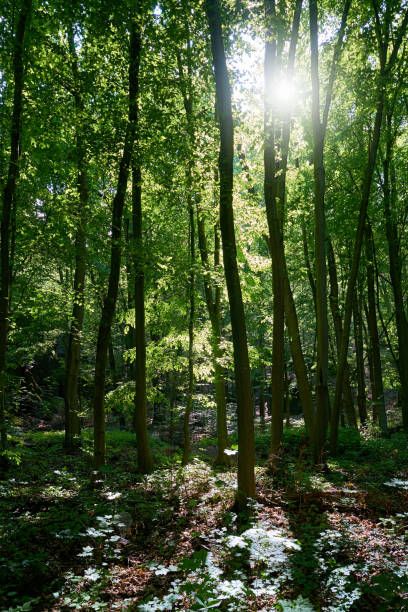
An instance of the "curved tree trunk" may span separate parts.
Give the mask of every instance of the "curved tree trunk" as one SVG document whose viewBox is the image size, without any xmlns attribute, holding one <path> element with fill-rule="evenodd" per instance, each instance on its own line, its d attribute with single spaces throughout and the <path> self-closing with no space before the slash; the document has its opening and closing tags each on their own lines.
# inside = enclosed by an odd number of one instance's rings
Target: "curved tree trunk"
<svg viewBox="0 0 408 612">
<path fill-rule="evenodd" d="M 344 318 L 342 339 L 337 371 L 335 395 L 331 417 L 330 432 L 330 451 L 335 454 L 337 444 L 338 428 L 342 392 L 343 388 L 351 325 L 352 307 L 353 303 L 355 286 L 358 273 L 366 216 L 370 195 L 372 182 L 381 129 L 384 104 L 385 89 L 382 74 L 379 87 L 377 107 L 373 135 L 368 154 L 368 159 L 363 183 L 358 224 L 355 237 L 351 271 L 347 286 L 346 298 L 344 312 Z"/>
<path fill-rule="evenodd" d="M 383 35 L 377 14 L 376 18 L 376 31 L 378 44 L 380 69 L 378 77 L 377 102 L 373 131 L 368 150 L 367 162 L 364 174 L 361 196 L 358 223 L 355 237 L 351 271 L 347 287 L 344 315 L 342 342 L 336 379 L 336 386 L 334 402 L 331 418 L 330 437 L 330 449 L 333 454 L 336 450 L 338 433 L 338 425 L 341 399 L 349 341 L 354 293 L 359 266 L 367 211 L 380 136 L 383 117 L 387 78 L 394 66 L 408 25 L 408 10 L 406 10 L 398 31 L 395 36 L 391 38 L 393 42 L 393 48 L 387 62 L 388 46 L 391 34 L 389 21 L 385 23 L 386 31 Z M 377 5 L 373 3 L 374 9 L 377 12 Z"/>
<path fill-rule="evenodd" d="M 97 469 L 105 463 L 105 410 L 104 406 L 105 386 L 105 376 L 108 346 L 111 327 L 116 305 L 120 273 L 122 216 L 126 192 L 137 122 L 138 79 L 141 39 L 139 26 L 132 19 L 130 37 L 129 93 L 129 104 L 128 123 L 126 131 L 125 142 L 120 164 L 116 195 L 113 200 L 112 217 L 111 252 L 108 291 L 104 300 L 98 334 L 94 383 L 94 467 Z"/>
<path fill-rule="evenodd" d="M 230 88 L 222 34 L 219 4 L 218 0 L 206 0 L 206 9 L 210 30 L 212 51 L 215 74 L 217 105 L 220 129 L 220 148 L 219 161 L 220 183 L 220 224 L 223 248 L 224 268 L 229 300 L 234 352 L 234 363 L 238 416 L 238 485 L 237 502 L 239 507 L 245 507 L 247 498 L 253 498 L 255 494 L 255 485 L 254 466 L 255 462 L 254 431 L 250 374 L 246 327 L 237 261 L 232 199 L 233 179 L 233 127 Z"/>
</svg>

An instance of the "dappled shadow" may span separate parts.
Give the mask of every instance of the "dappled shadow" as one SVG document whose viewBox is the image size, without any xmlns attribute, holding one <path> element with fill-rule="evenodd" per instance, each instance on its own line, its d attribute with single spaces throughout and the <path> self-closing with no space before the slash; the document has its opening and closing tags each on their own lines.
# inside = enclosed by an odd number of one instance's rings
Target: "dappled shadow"
<svg viewBox="0 0 408 612">
<path fill-rule="evenodd" d="M 316 557 L 315 550 L 318 539 L 323 531 L 327 529 L 328 525 L 325 507 L 320 495 L 313 493 L 307 493 L 300 491 L 287 490 L 282 493 L 282 499 L 291 532 L 300 545 L 300 550 L 294 551 L 291 557 L 293 581 L 295 586 L 295 595 L 302 595 L 316 605 L 320 605 L 320 580 L 318 570 L 318 561 Z"/>
</svg>

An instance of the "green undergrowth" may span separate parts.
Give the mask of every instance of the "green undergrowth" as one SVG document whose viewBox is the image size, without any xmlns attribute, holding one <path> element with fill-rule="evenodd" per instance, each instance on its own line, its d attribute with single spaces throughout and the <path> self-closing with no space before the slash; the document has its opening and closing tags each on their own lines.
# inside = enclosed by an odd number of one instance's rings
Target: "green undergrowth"
<svg viewBox="0 0 408 612">
<path fill-rule="evenodd" d="M 299 426 L 284 430 L 284 443 L 276 461 L 270 461 L 268 431 L 258 431 L 256 443 L 258 491 L 250 518 L 245 523 L 231 512 L 236 490 L 236 464 L 215 468 L 213 452 L 216 440 L 203 437 L 196 445 L 198 454 L 186 468 L 181 467 L 181 450 L 162 441 L 151 439 L 156 471 L 146 477 L 137 474 L 135 436 L 128 431 L 107 431 L 107 466 L 97 475 L 92 475 L 92 430 L 85 430 L 75 454 L 62 452 L 63 432 L 14 432 L 9 443 L 18 460 L 10 462 L 9 469 L 0 482 L 0 609 L 9 611 L 38 610 L 184 610 L 376 610 L 402 609 L 402 593 L 408 590 L 407 550 L 408 452 L 406 434 L 396 433 L 388 438 L 341 428 L 337 455 L 319 469 L 313 467 L 305 430 Z M 230 457 L 234 458 L 238 440 L 232 436 L 229 441 Z"/>
</svg>

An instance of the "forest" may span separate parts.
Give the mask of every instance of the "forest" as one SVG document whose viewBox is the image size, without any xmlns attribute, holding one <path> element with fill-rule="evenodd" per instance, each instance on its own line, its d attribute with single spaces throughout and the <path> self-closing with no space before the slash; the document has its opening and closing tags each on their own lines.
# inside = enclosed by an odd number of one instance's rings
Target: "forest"
<svg viewBox="0 0 408 612">
<path fill-rule="evenodd" d="M 10 0 L 0 0 L 0 609 L 6 612 L 90 610 L 171 610 L 381 612 L 408 609 L 408 0 Z"/>
</svg>

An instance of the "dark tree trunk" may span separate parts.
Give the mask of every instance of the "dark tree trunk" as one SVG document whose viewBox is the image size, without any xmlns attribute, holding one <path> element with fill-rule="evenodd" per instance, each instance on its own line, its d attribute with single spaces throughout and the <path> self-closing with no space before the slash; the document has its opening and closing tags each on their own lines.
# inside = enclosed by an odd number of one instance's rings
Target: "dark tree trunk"
<svg viewBox="0 0 408 612">
<path fill-rule="evenodd" d="M 223 464 L 227 463 L 227 458 L 224 452 L 228 443 L 228 439 L 226 417 L 226 394 L 225 375 L 224 368 L 221 363 L 223 356 L 223 351 L 221 347 L 220 296 L 220 287 L 216 284 L 214 289 L 209 279 L 210 269 L 206 236 L 205 232 L 203 212 L 198 202 L 197 204 L 197 219 L 198 239 L 201 261 L 204 271 L 204 286 L 206 303 L 211 325 L 215 392 L 216 396 L 217 418 L 217 464 Z M 220 265 L 220 244 L 218 223 L 214 228 L 214 266 L 217 270 Z"/>
<path fill-rule="evenodd" d="M 6 394 L 6 361 L 9 325 L 11 280 L 12 276 L 11 271 L 13 262 L 10 257 L 11 222 L 16 205 L 16 190 L 21 152 L 22 120 L 23 101 L 25 40 L 28 30 L 32 4 L 31 0 L 24 0 L 18 19 L 14 43 L 13 60 L 14 90 L 10 133 L 11 137 L 10 152 L 7 177 L 3 193 L 0 234 L 0 451 L 5 450 L 7 441 L 6 421 L 5 416 Z"/>
<path fill-rule="evenodd" d="M 278 452 L 282 444 L 283 432 L 283 392 L 284 370 L 284 304 L 283 281 L 283 263 L 282 259 L 283 239 L 277 205 L 279 178 L 277 174 L 275 143 L 275 128 L 272 107 L 274 69 L 276 65 L 277 43 L 274 25 L 276 21 L 275 6 L 275 0 L 265 0 L 265 52 L 264 75 L 265 86 L 264 107 L 264 193 L 269 235 L 272 264 L 273 290 L 273 340 L 272 351 L 271 414 L 272 415 L 270 452 L 273 456 Z"/>
<path fill-rule="evenodd" d="M 74 96 L 76 116 L 75 128 L 76 134 L 77 185 L 79 200 L 74 215 L 76 223 L 74 293 L 71 324 L 66 361 L 65 406 L 65 447 L 68 451 L 73 449 L 75 436 L 80 434 L 80 429 L 78 393 L 78 380 L 80 368 L 80 359 L 81 337 L 84 315 L 84 297 L 86 266 L 86 224 L 88 201 L 88 184 L 86 150 L 84 138 L 84 127 L 81 123 L 84 109 L 83 98 L 73 31 L 72 26 L 68 33 L 68 37 L 74 85 Z"/>
<path fill-rule="evenodd" d="M 357 394 L 357 402 L 360 421 L 361 426 L 365 424 L 367 420 L 366 398 L 365 385 L 364 358 L 363 345 L 363 337 L 362 322 L 360 293 L 356 288 L 353 304 L 353 312 L 354 334 L 356 353 L 356 365 L 358 389 Z"/>
<path fill-rule="evenodd" d="M 341 346 L 342 330 L 342 323 L 339 305 L 339 297 L 337 271 L 335 257 L 333 247 L 330 238 L 328 238 L 328 268 L 330 280 L 330 291 L 329 298 L 335 332 L 337 352 L 337 356 L 339 356 Z M 346 415 L 350 426 L 357 427 L 356 417 L 353 399 L 350 382 L 350 368 L 347 360 L 343 387 L 342 404 L 343 410 Z"/>
<path fill-rule="evenodd" d="M 282 221 L 286 194 L 286 176 L 291 120 L 290 113 L 286 113 L 283 122 L 281 147 L 282 157 L 279 166 L 279 177 L 275 175 L 278 169 L 274 153 L 274 129 L 270 96 L 272 95 L 271 86 L 275 52 L 274 31 L 274 21 L 275 3 L 271 0 L 265 0 L 265 17 L 267 29 L 273 34 L 265 43 L 265 122 L 264 133 L 265 197 L 269 234 L 266 239 L 272 260 L 274 289 L 274 307 L 277 317 L 276 335 L 274 337 L 276 352 L 276 364 L 272 387 L 273 387 L 272 397 L 280 398 L 276 401 L 274 412 L 282 414 L 283 404 L 283 378 L 279 377 L 283 371 L 281 367 L 279 352 L 283 353 L 283 343 L 279 349 L 281 303 L 278 295 L 279 275 L 282 285 L 284 310 L 290 340 L 290 344 L 306 427 L 310 434 L 313 430 L 314 412 L 312 396 L 308 379 L 301 343 L 296 309 L 287 271 L 283 237 Z M 302 0 L 296 0 L 293 19 L 287 70 L 287 74 L 290 79 L 293 73 L 302 4 Z M 276 440 L 280 434 L 280 428 L 272 441 L 272 447 L 276 446 Z M 277 413 L 275 423 L 280 421 Z"/>
<path fill-rule="evenodd" d="M 385 409 L 380 346 L 376 312 L 375 283 L 374 244 L 372 231 L 370 226 L 367 222 L 365 230 L 365 240 L 367 267 L 367 323 L 371 352 L 373 363 L 373 413 L 378 421 L 383 432 L 387 433 L 387 422 Z"/>
<path fill-rule="evenodd" d="M 379 52 L 380 69 L 378 78 L 377 101 L 373 132 L 368 149 L 368 155 L 362 187 L 359 216 L 354 245 L 351 271 L 347 287 L 344 315 L 342 342 L 336 379 L 336 388 L 330 428 L 330 452 L 335 453 L 337 444 L 339 415 L 349 340 L 354 292 L 359 266 L 367 211 L 380 136 L 383 116 L 386 87 L 386 80 L 394 65 L 408 24 L 408 11 L 405 11 L 404 17 L 398 32 L 393 41 L 393 49 L 387 62 L 388 44 L 390 39 L 389 22 L 386 23 L 385 38 L 383 36 L 377 19 L 376 24 L 376 29 Z"/>
<path fill-rule="evenodd" d="M 313 148 L 315 219 L 315 256 L 316 278 L 316 308 L 317 342 L 316 385 L 316 410 L 314 436 L 314 455 L 315 461 L 319 461 L 326 439 L 327 433 L 329 406 L 328 381 L 328 328 L 326 266 L 326 255 L 325 250 L 326 233 L 325 210 L 325 174 L 323 154 L 324 146 L 324 129 L 320 119 L 320 108 L 318 56 L 318 17 L 317 0 L 309 0 L 310 18 L 311 70 L 312 84 L 312 114 L 313 136 Z"/>
<path fill-rule="evenodd" d="M 224 452 L 228 443 L 227 436 L 226 411 L 225 380 L 224 369 L 220 362 L 223 355 L 221 347 L 220 300 L 220 287 L 210 281 L 210 269 L 204 218 L 200 203 L 199 193 L 196 193 L 197 231 L 201 262 L 204 270 L 204 287 L 206 304 L 210 320 L 212 333 L 212 346 L 214 374 L 215 396 L 217 412 L 217 464 L 227 464 L 227 458 Z M 191 191 L 193 184 L 193 170 L 195 147 L 195 131 L 193 111 L 193 88 L 191 54 L 191 42 L 188 36 L 188 25 L 187 27 L 187 73 L 186 80 L 184 80 L 184 70 L 180 53 L 177 57 L 181 91 L 186 115 L 191 157 L 187 175 L 189 202 L 190 228 L 194 226 L 194 215 L 191 219 L 192 202 Z M 218 268 L 220 263 L 219 259 L 220 247 L 218 223 L 214 227 L 214 267 Z M 185 413 L 185 440 L 189 435 L 187 420 L 191 411 L 191 405 L 189 411 Z M 195 307 L 191 303 L 195 296 L 190 296 L 190 314 L 192 306 L 193 318 Z M 192 269 L 193 277 L 189 277 L 194 285 L 194 269 Z M 193 334 L 194 327 L 189 327 L 189 334 Z M 190 238 L 190 245 L 194 250 L 194 244 Z M 218 173 L 215 171 L 215 180 L 218 181 Z M 189 366 L 193 367 L 193 362 L 189 360 Z M 193 337 L 189 335 L 189 339 Z"/>
<path fill-rule="evenodd" d="M 396 199 L 395 171 L 392 162 L 392 117 L 387 116 L 387 134 L 386 155 L 383 161 L 383 172 L 384 210 L 386 226 L 386 233 L 388 248 L 390 274 L 395 306 L 397 334 L 398 338 L 398 368 L 401 386 L 401 392 L 400 396 L 404 429 L 408 431 L 408 321 L 404 304 L 402 284 L 402 263 L 399 248 L 400 243 L 395 219 Z"/>
<path fill-rule="evenodd" d="M 224 261 L 224 268 L 229 300 L 234 352 L 234 362 L 238 417 L 238 491 L 237 498 L 238 506 L 244 507 L 248 497 L 253 498 L 255 494 L 255 484 L 254 467 L 255 461 L 254 438 L 254 429 L 246 325 L 238 270 L 232 202 L 233 174 L 233 127 L 230 88 L 222 34 L 219 4 L 218 0 L 206 0 L 206 8 L 210 29 L 213 60 L 215 72 L 216 94 L 221 144 L 219 158 L 220 186 L 220 223 Z"/>
<path fill-rule="evenodd" d="M 134 155 L 132 174 L 132 215 L 134 250 L 134 296 L 135 318 L 135 346 L 136 350 L 135 367 L 135 399 L 134 426 L 136 434 L 137 444 L 138 472 L 148 473 L 153 469 L 152 456 L 148 437 L 147 418 L 146 377 L 146 351 L 145 326 L 144 279 L 144 266 L 145 260 L 143 252 L 142 222 L 141 171 L 139 159 Z"/>
<path fill-rule="evenodd" d="M 124 147 L 120 163 L 117 190 L 113 201 L 110 268 L 108 291 L 104 300 L 98 334 L 94 383 L 94 467 L 97 469 L 105 463 L 105 410 L 104 406 L 105 388 L 105 376 L 108 346 L 111 327 L 116 305 L 120 273 L 122 216 L 126 192 L 137 122 L 138 78 L 141 40 L 139 27 L 132 19 L 130 37 L 129 93 L 129 104 L 128 123 L 126 131 Z"/>
<path fill-rule="evenodd" d="M 191 445 L 189 423 L 192 407 L 194 384 L 194 364 L 193 359 L 194 337 L 195 298 L 195 274 L 194 270 L 195 262 L 195 234 L 194 211 L 191 194 L 192 182 L 191 167 L 189 167 L 187 174 L 187 182 L 189 225 L 189 254 L 190 258 L 189 283 L 188 289 L 189 299 L 188 332 L 189 341 L 188 354 L 188 385 L 186 405 L 184 417 L 184 445 L 182 462 L 185 466 L 189 461 Z"/>
</svg>

